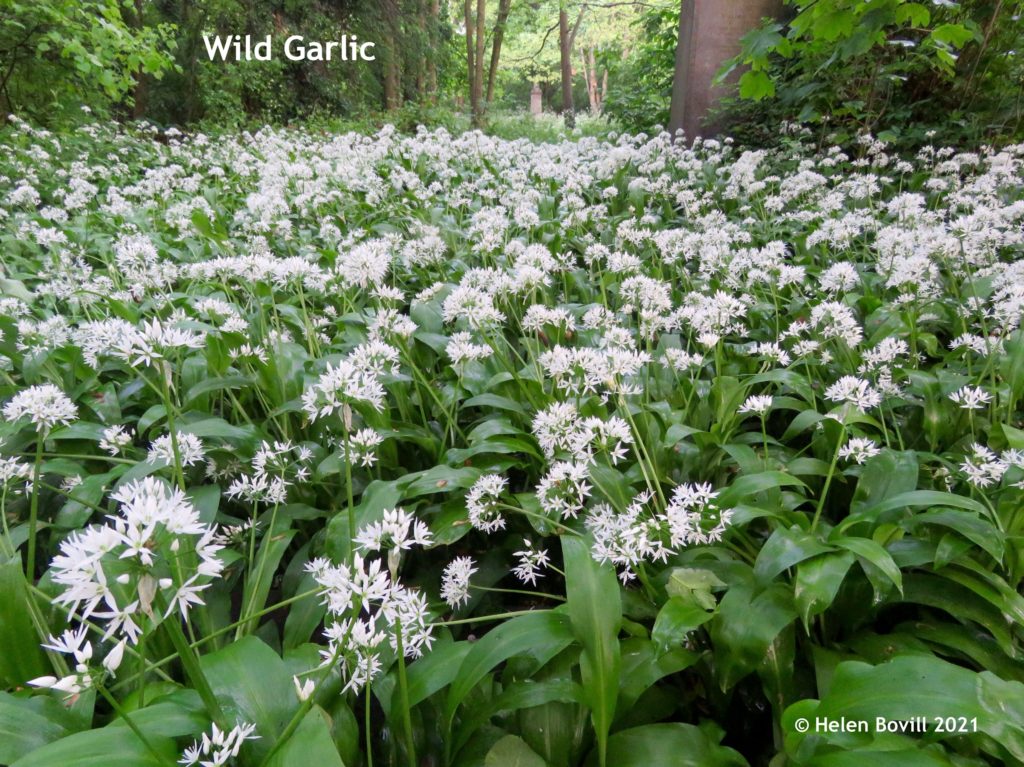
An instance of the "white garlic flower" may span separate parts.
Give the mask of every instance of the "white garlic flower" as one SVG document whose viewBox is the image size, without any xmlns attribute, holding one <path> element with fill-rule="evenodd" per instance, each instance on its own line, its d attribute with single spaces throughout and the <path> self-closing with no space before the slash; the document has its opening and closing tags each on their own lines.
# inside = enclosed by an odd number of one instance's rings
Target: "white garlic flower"
<svg viewBox="0 0 1024 767">
<path fill-rule="evenodd" d="M 68 425 L 78 418 L 78 407 L 54 384 L 43 384 L 30 387 L 18 393 L 3 408 L 3 414 L 6 421 L 15 422 L 24 417 L 28 417 L 38 433 L 47 433 L 58 424 Z"/>
</svg>

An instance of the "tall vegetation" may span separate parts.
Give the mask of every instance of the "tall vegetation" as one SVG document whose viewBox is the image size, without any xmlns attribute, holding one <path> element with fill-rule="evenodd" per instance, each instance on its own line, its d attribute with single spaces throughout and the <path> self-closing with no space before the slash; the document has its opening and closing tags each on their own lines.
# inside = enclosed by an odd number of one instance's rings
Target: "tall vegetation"
<svg viewBox="0 0 1024 767">
<path fill-rule="evenodd" d="M 140 12 L 142 5 L 128 6 L 118 0 L 3 0 L 0 4 L 0 110 L 4 113 L 26 114 L 38 119 L 46 117 L 60 119 L 83 104 L 100 110 L 119 105 L 130 106 L 136 96 L 139 79 L 143 77 L 161 78 L 173 65 L 174 29 L 167 23 L 145 24 Z"/>
<path fill-rule="evenodd" d="M 920 141 L 926 131 L 938 129 L 948 136 L 1021 136 L 1024 129 L 1024 56 L 1019 55 L 1024 38 L 1024 4 L 1018 0 L 965 0 L 961 2 L 920 3 L 907 0 L 787 0 L 792 16 L 786 21 L 770 22 L 745 37 L 743 53 L 731 64 L 747 68 L 740 79 L 739 98 L 759 103 L 768 125 L 783 120 L 818 124 L 847 133 L 882 132 L 893 138 L 908 134 Z"/>
</svg>

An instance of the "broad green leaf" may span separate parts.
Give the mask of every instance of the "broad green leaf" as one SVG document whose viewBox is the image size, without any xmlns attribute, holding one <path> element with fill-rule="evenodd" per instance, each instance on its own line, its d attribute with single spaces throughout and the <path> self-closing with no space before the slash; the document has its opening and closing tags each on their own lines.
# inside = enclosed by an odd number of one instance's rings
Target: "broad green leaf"
<svg viewBox="0 0 1024 767">
<path fill-rule="evenodd" d="M 902 592 L 902 574 L 889 552 L 879 544 L 871 539 L 851 537 L 837 537 L 830 541 L 836 545 L 853 553 L 866 562 L 878 569 L 898 590 Z M 872 578 L 872 573 L 868 571 L 868 577 Z"/>
<path fill-rule="evenodd" d="M 952 529 L 988 553 L 997 563 L 1002 561 L 1004 546 L 1004 537 L 988 519 L 976 513 L 960 510 L 938 509 L 916 515 L 906 522 L 904 526 L 911 532 L 924 525 L 932 525 Z"/>
<path fill-rule="evenodd" d="M 479 407 L 485 410 L 492 410 L 494 409 L 505 410 L 526 415 L 528 412 L 521 402 L 505 397 L 490 393 L 485 393 L 469 398 L 462 403 L 462 407 Z"/>
<path fill-rule="evenodd" d="M 815 534 L 803 529 L 798 524 L 788 528 L 780 527 L 776 529 L 762 547 L 755 562 L 754 571 L 755 576 L 764 583 L 768 583 L 778 575 L 789 568 L 812 557 L 832 550 L 831 546 L 823 543 Z"/>
<path fill-rule="evenodd" d="M 809 626 L 811 618 L 825 611 L 832 603 L 854 560 L 854 554 L 848 551 L 823 554 L 799 563 L 794 584 L 794 597 L 796 606 L 805 627 Z"/>
<path fill-rule="evenodd" d="M 607 763 L 604 755 L 618 695 L 621 658 L 618 637 L 622 619 L 618 582 L 613 568 L 608 564 L 600 564 L 594 560 L 587 541 L 578 537 L 562 536 L 562 547 L 566 576 L 566 599 L 573 632 L 583 648 L 580 664 L 585 703 L 589 706 L 598 743 L 599 761 L 603 766 Z"/>
<path fill-rule="evenodd" d="M 0 692 L 0 764 L 10 764 L 34 750 L 68 735 L 67 718 L 60 704 L 54 698 L 41 696 L 25 697 L 17 697 L 6 692 Z"/>
<path fill-rule="evenodd" d="M 747 70 L 739 79 L 739 94 L 741 98 L 759 101 L 775 95 L 775 84 L 766 72 L 759 70 Z"/>
<path fill-rule="evenodd" d="M 11 688 L 22 685 L 29 680 L 53 673 L 40 646 L 40 637 L 34 626 L 27 601 L 30 597 L 26 586 L 21 557 L 16 554 L 0 562 L 0 679 L 5 687 Z"/>
<path fill-rule="evenodd" d="M 451 722 L 457 708 L 473 688 L 495 667 L 512 656 L 533 650 L 540 646 L 562 649 L 574 641 L 569 617 L 562 612 L 548 611 L 538 611 L 534 613 L 515 617 L 492 629 L 476 642 L 466 654 L 449 688 L 445 708 L 447 721 Z"/>
<path fill-rule="evenodd" d="M 721 492 L 716 500 L 723 507 L 731 506 L 752 495 L 772 489 L 782 487 L 806 487 L 805 483 L 790 474 L 778 471 L 769 471 L 756 474 L 741 476 L 727 488 Z"/>
<path fill-rule="evenodd" d="M 842 37 L 850 36 L 853 32 L 856 19 L 853 11 L 831 4 L 816 16 L 812 27 L 814 35 L 828 41 L 834 41 Z"/>
<path fill-rule="evenodd" d="M 463 746 L 471 734 L 497 714 L 540 706 L 550 702 L 564 702 L 581 703 L 583 698 L 582 689 L 578 684 L 567 679 L 534 680 L 529 678 L 510 685 L 486 705 L 468 712 L 462 722 L 455 740 L 455 751 Z"/>
<path fill-rule="evenodd" d="M 979 598 L 964 586 L 941 576 L 922 572 L 908 572 L 904 578 L 904 587 L 901 601 L 925 605 L 943 610 L 962 621 L 971 621 L 986 628 L 1004 652 L 1015 655 L 1010 630 L 1010 620 L 1007 614 L 995 608 L 984 600 Z"/>
<path fill-rule="evenodd" d="M 1012 449 L 1020 450 L 1024 449 L 1024 430 L 1015 428 L 1006 424 L 1001 424 L 1001 428 L 1006 438 L 1009 445 Z"/>
<path fill-rule="evenodd" d="M 76 733 L 44 745 L 13 762 L 18 767 L 170 767 L 178 757 L 179 751 L 172 738 L 195 737 L 209 724 L 200 711 L 198 696 L 193 691 L 183 691 L 164 698 L 149 707 L 131 712 L 132 723 L 144 733 L 155 754 L 148 749 L 122 719 L 116 718 L 106 727 Z"/>
<path fill-rule="evenodd" d="M 436 493 L 447 493 L 454 490 L 468 488 L 477 480 L 482 473 L 480 469 L 469 467 L 453 467 L 442 465 L 438 465 L 424 472 L 418 473 L 402 480 L 403 490 L 402 499 L 409 499 L 424 495 Z"/>
<path fill-rule="evenodd" d="M 410 705 L 415 706 L 451 683 L 455 677 L 467 654 L 474 644 L 469 642 L 454 642 L 449 639 L 442 639 L 433 646 L 431 651 L 408 666 L 407 671 L 408 694 Z M 396 687 L 396 671 L 374 684 L 373 691 L 380 701 L 385 711 L 390 711 L 394 691 Z"/>
<path fill-rule="evenodd" d="M 496 742 L 486 756 L 483 767 L 546 767 L 546 762 L 539 756 L 519 737 L 513 735 L 509 735 Z"/>
<path fill-rule="evenodd" d="M 233 425 L 220 418 L 210 417 L 179 424 L 180 431 L 189 433 L 202 438 L 217 438 L 237 442 L 246 442 L 255 441 L 257 435 L 255 429 L 251 426 L 242 427 Z"/>
<path fill-rule="evenodd" d="M 267 753 L 297 708 L 298 701 L 292 680 L 282 660 L 271 648 L 255 637 L 246 636 L 209 655 L 201 657 L 200 665 L 227 717 L 255 724 L 260 739 L 253 742 L 252 749 L 261 758 Z"/>
<path fill-rule="evenodd" d="M 154 756 L 128 728 L 102 728 L 74 734 L 46 745 L 15 761 L 10 767 L 168 767 L 176 762 L 180 754 L 173 740 L 163 737 L 146 737 L 150 744 L 157 751 Z"/>
<path fill-rule="evenodd" d="M 683 644 L 688 634 L 708 621 L 713 617 L 713 613 L 692 597 L 673 596 L 669 598 L 660 610 L 651 633 L 652 640 L 665 650 Z"/>
<path fill-rule="evenodd" d="M 641 726 L 617 732 L 608 739 L 608 764 L 617 767 L 650 767 L 657 765 L 676 767 L 747 767 L 747 762 L 740 754 L 715 742 L 701 729 L 693 725 L 678 723 L 667 723 Z M 588 767 L 597 763 L 592 754 L 587 763 Z"/>
<path fill-rule="evenodd" d="M 961 48 L 974 37 L 974 33 L 963 25 L 957 24 L 945 23 L 937 26 L 930 32 L 930 37 L 937 42 L 948 44 L 956 48 Z"/>
<path fill-rule="evenodd" d="M 186 405 L 202 395 L 217 391 L 221 391 L 242 388 L 254 384 L 257 379 L 248 375 L 235 374 L 233 375 L 213 377 L 201 381 L 190 387 L 186 395 L 184 403 Z"/>
<path fill-rule="evenodd" d="M 106 427 L 101 424 L 91 423 L 83 421 L 79 421 L 55 430 L 48 435 L 48 439 L 59 440 L 68 440 L 77 439 L 94 441 L 98 442 L 101 438 Z"/>
<path fill-rule="evenodd" d="M 284 627 L 282 642 L 284 650 L 295 648 L 308 641 L 326 613 L 326 606 L 318 594 L 311 594 L 293 603 L 289 607 Z M 319 587 L 313 573 L 303 573 L 296 590 L 296 594 L 306 593 Z"/>
<path fill-rule="evenodd" d="M 850 720 L 872 721 L 877 717 L 896 720 L 905 720 L 921 715 L 931 721 L 933 717 L 959 717 L 976 718 L 978 729 L 995 740 L 1018 761 L 1024 760 L 1024 684 L 1002 680 L 987 672 L 981 674 L 937 658 L 926 656 L 904 656 L 876 666 L 854 661 L 843 662 L 837 667 L 829 693 L 823 697 L 815 712 L 816 716 L 834 719 L 845 717 Z M 963 736 L 935 733 L 936 738 L 948 740 Z"/>
<path fill-rule="evenodd" d="M 268 530 L 257 551 L 250 577 L 246 579 L 242 595 L 243 617 L 251 615 L 263 609 L 280 562 L 296 533 L 294 530 L 281 530 L 278 524 L 275 529 Z M 257 625 L 252 622 L 247 622 L 247 630 L 251 632 Z"/>
<path fill-rule="evenodd" d="M 711 624 L 711 637 L 716 653 L 716 672 L 722 689 L 727 690 L 762 663 L 777 635 L 797 617 L 791 592 L 784 584 L 777 583 L 757 593 L 750 585 L 737 585 L 729 589 L 719 604 L 717 613 Z"/>
<path fill-rule="evenodd" d="M 899 516 L 892 513 L 915 507 L 939 507 L 965 509 L 987 516 L 988 511 L 984 505 L 971 498 L 947 492 L 928 490 L 915 490 L 897 495 L 852 514 L 838 526 L 841 531 L 848 530 L 855 525 L 864 522 L 869 522 L 876 525 L 885 522 L 895 522 Z"/>
<path fill-rule="evenodd" d="M 671 597 L 681 597 L 689 601 L 693 601 L 707 610 L 713 610 L 718 602 L 711 592 L 726 589 L 727 584 L 715 575 L 712 571 L 701 568 L 679 567 L 672 569 L 665 586 L 667 594 Z"/>
<path fill-rule="evenodd" d="M 886 450 L 867 461 L 859 478 L 852 505 L 853 512 L 876 506 L 889 499 L 916 490 L 919 470 L 917 456 L 913 451 L 898 452 Z"/>
<path fill-rule="evenodd" d="M 622 719 L 633 713 L 636 702 L 649 688 L 664 677 L 677 673 L 694 665 L 700 658 L 699 653 L 678 646 L 667 651 L 660 650 L 653 641 L 639 638 L 633 638 L 622 641 L 622 669 L 616 720 L 619 725 Z"/>
<path fill-rule="evenodd" d="M 330 718 L 321 707 L 314 705 L 306 714 L 292 735 L 271 759 L 266 767 L 293 767 L 293 765 L 309 765 L 313 767 L 345 767 L 333 739 L 330 726 Z"/>
<path fill-rule="evenodd" d="M 976 698 L 977 673 L 936 658 L 921 656 L 903 656 L 877 666 L 855 661 L 842 662 L 835 671 L 829 693 L 822 699 L 817 711 L 817 716 L 833 718 L 845 717 L 855 720 L 871 719 L 877 716 L 895 719 L 907 719 L 917 716 L 980 716 L 983 712 Z"/>
</svg>

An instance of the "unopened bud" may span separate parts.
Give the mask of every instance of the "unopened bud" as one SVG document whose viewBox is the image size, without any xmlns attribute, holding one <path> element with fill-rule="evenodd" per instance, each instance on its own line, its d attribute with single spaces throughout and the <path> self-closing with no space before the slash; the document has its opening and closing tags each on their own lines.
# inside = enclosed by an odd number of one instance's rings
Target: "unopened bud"
<svg viewBox="0 0 1024 767">
<path fill-rule="evenodd" d="M 297 676 L 293 676 L 293 681 L 296 691 L 296 693 L 300 701 L 304 702 L 308 700 L 312 694 L 315 688 L 314 680 L 308 679 L 301 683 Z"/>
</svg>

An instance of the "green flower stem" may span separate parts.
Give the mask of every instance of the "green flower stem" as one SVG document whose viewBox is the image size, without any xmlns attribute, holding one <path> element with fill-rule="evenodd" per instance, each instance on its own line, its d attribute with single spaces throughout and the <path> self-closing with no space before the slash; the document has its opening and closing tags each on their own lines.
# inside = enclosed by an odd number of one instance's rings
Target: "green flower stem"
<svg viewBox="0 0 1024 767">
<path fill-rule="evenodd" d="M 667 508 L 667 502 L 662 490 L 650 455 L 636 425 L 624 396 L 620 393 L 619 398 L 621 408 L 629 423 L 637 448 L 640 466 L 650 490 L 656 493 L 663 509 Z"/>
<path fill-rule="evenodd" d="M 255 620 L 250 615 L 254 611 L 257 589 L 262 579 L 270 546 L 273 538 L 279 504 L 275 504 L 272 510 L 270 523 L 262 545 L 258 563 L 256 569 L 255 577 L 249 577 L 252 585 L 249 599 L 242 607 L 240 619 L 248 621 L 248 625 L 244 624 L 237 629 L 236 639 L 247 633 L 251 632 L 254 628 Z"/>
<path fill-rule="evenodd" d="M 107 514 L 108 510 L 100 506 L 76 497 L 73 493 L 63 489 L 63 488 L 43 482 L 39 482 L 40 486 L 63 496 L 68 499 L 102 514 Z"/>
<path fill-rule="evenodd" d="M 184 492 L 186 488 L 174 416 L 174 407 L 171 397 L 169 379 L 169 365 L 165 369 L 166 359 L 159 371 L 162 389 L 162 393 L 168 424 L 168 430 L 173 456 L 176 479 L 180 490 Z"/>
<path fill-rule="evenodd" d="M 767 472 L 769 463 L 768 458 L 769 454 L 768 439 L 766 428 L 766 413 L 761 413 L 760 417 L 763 447 L 763 466 Z"/>
<path fill-rule="evenodd" d="M 436 621 L 429 624 L 432 627 L 437 627 L 459 625 L 463 625 L 475 623 L 496 621 L 527 614 L 543 613 L 549 610 L 522 610 L 469 618 L 444 621 Z"/>
<path fill-rule="evenodd" d="M 255 560 L 257 517 L 258 519 L 257 503 L 253 500 L 251 517 L 252 523 L 249 530 L 249 537 L 247 549 L 247 566 L 246 571 L 248 576 L 252 571 L 253 564 Z M 243 635 L 243 628 L 247 620 L 245 605 L 243 605 L 241 612 L 240 620 L 235 637 L 236 641 Z"/>
<path fill-rule="evenodd" d="M 274 756 L 294 733 L 301 723 L 305 716 L 313 706 L 317 693 L 332 671 L 338 659 L 338 654 L 341 648 L 348 643 L 348 639 L 351 633 L 350 629 L 328 661 L 322 667 L 320 676 L 314 685 L 314 689 L 306 699 L 302 701 L 300 705 L 270 750 L 259 764 L 259 767 L 266 767 Z M 369 686 L 366 692 L 369 696 Z"/>
<path fill-rule="evenodd" d="M 50 453 L 44 453 L 43 456 L 47 458 L 63 458 L 89 460 L 103 461 L 109 463 L 114 463 L 136 465 L 139 461 L 126 458 L 122 458 L 97 454 Z"/>
<path fill-rule="evenodd" d="M 372 710 L 372 689 L 371 680 L 368 679 L 366 685 L 364 696 L 364 732 L 367 767 L 373 767 L 372 730 L 371 716 Z"/>
<path fill-rule="evenodd" d="M 580 533 L 558 521 L 532 511 L 522 508 L 502 503 L 496 504 L 501 508 L 520 513 L 529 518 L 538 520 L 544 523 L 560 529 L 563 532 L 570 535 L 579 536 Z"/>
<path fill-rule="evenodd" d="M 22 574 L 25 579 L 25 603 L 38 638 L 41 643 L 48 641 L 50 630 L 35 598 L 42 595 L 49 604 L 49 598 L 36 588 L 33 582 Z M 7 486 L 4 484 L 2 495 L 0 495 L 0 517 L 3 527 L 3 535 L 0 540 L 4 557 L 13 559 L 17 554 L 17 549 L 11 541 L 6 515 L 6 504 Z M 62 677 L 68 675 L 69 669 L 62 654 L 47 650 L 46 653 L 55 672 Z"/>
<path fill-rule="evenodd" d="M 163 623 L 185 671 L 186 675 L 200 696 L 209 715 L 222 729 L 230 729 L 230 725 L 202 669 L 195 651 L 189 643 L 182 630 L 177 613 L 173 613 Z"/>
<path fill-rule="evenodd" d="M 512 376 L 518 391 L 529 403 L 533 409 L 538 411 L 542 409 L 541 404 L 536 402 L 533 398 L 528 387 L 523 382 L 515 365 L 509 356 L 500 350 L 493 336 L 489 333 L 484 333 L 483 336 L 488 345 L 494 353 L 496 359 L 500 360 L 507 370 Z M 502 336 L 505 341 L 505 346 L 514 352 L 508 341 Z"/>
<path fill-rule="evenodd" d="M 354 564 L 356 541 L 356 529 L 354 497 L 352 483 L 352 471 L 350 437 L 349 428 L 346 418 L 342 416 L 343 427 L 346 489 L 348 509 L 347 513 L 348 519 L 349 541 L 347 562 L 350 567 Z"/>
<path fill-rule="evenodd" d="M 832 480 L 837 466 L 840 452 L 844 444 L 846 435 L 846 425 L 843 421 L 841 424 L 841 430 L 821 494 L 819 498 L 815 513 L 812 521 L 811 532 L 815 531 L 821 516 Z"/>
<path fill-rule="evenodd" d="M 315 357 L 319 356 L 319 344 L 316 337 L 316 333 L 309 318 L 309 314 L 302 287 L 300 278 L 297 282 L 297 294 L 299 299 L 303 320 L 306 337 L 308 351 L 311 357 Z"/>
<path fill-rule="evenodd" d="M 479 586 L 470 584 L 470 589 L 484 592 L 503 593 L 544 598 L 555 600 L 563 602 L 566 601 L 565 597 L 545 592 L 537 592 L 520 589 L 513 589 Z"/>
<path fill-rule="evenodd" d="M 466 444 L 467 440 L 466 436 L 451 412 L 445 405 L 426 377 L 412 359 L 411 355 L 407 352 L 405 352 L 406 359 L 413 373 L 414 377 L 422 389 L 425 389 L 444 414 L 448 423 L 448 430 L 459 436 L 463 444 Z"/>
<path fill-rule="evenodd" d="M 402 721 L 406 750 L 406 755 L 409 767 L 417 767 L 416 751 L 411 718 L 411 706 L 409 700 L 408 685 L 402 635 L 401 620 L 396 620 L 395 628 L 397 661 L 398 665 L 398 681 L 399 693 L 402 709 Z M 369 699 L 369 682 L 367 688 L 367 699 Z M 368 755 L 371 750 L 368 743 L 367 749 Z"/>
<path fill-rule="evenodd" d="M 147 676 L 145 672 L 148 632 L 144 627 L 139 640 L 139 652 L 137 657 L 139 670 L 138 676 L 139 680 L 138 699 L 138 708 L 141 709 L 145 707 L 146 684 Z"/>
<path fill-rule="evenodd" d="M 102 684 L 97 683 L 96 688 L 99 693 L 142 743 L 158 763 L 172 767 L 178 767 L 174 759 L 169 759 L 158 751 L 133 720 L 129 714 L 106 689 Z"/>
<path fill-rule="evenodd" d="M 269 606 L 252 614 L 245 620 L 250 620 L 261 617 L 300 600 L 321 593 L 321 588 L 312 589 Z M 188 645 L 192 650 L 196 649 L 209 642 L 234 630 L 245 621 L 239 620 L 210 633 Z M 170 663 L 178 656 L 177 652 L 148 665 L 146 672 L 158 671 L 163 667 Z M 117 683 L 112 689 L 118 689 L 121 685 L 130 683 L 137 679 L 137 675 Z"/>
<path fill-rule="evenodd" d="M 29 526 L 27 548 L 27 558 L 25 572 L 28 582 L 34 582 L 36 553 L 36 541 L 40 487 L 39 486 L 43 449 L 44 436 L 42 432 L 37 432 L 34 467 L 33 472 L 33 488 L 30 503 Z"/>
</svg>

